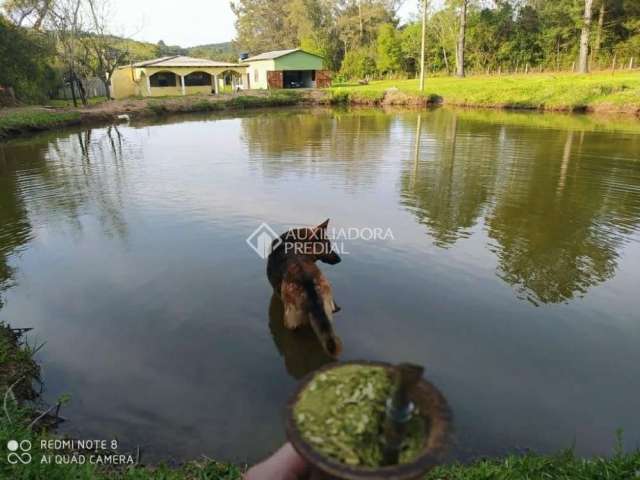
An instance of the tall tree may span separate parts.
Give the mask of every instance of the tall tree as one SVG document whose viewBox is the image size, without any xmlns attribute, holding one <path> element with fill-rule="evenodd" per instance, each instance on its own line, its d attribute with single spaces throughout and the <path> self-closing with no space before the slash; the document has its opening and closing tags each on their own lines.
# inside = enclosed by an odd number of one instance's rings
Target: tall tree
<svg viewBox="0 0 640 480">
<path fill-rule="evenodd" d="M 598 20 L 596 32 L 596 35 L 592 52 L 592 58 L 597 59 L 602 43 L 602 39 L 604 23 L 604 20 L 606 12 L 606 0 L 600 0 L 600 6 L 598 14 Z"/>
<path fill-rule="evenodd" d="M 17 99 L 23 102 L 36 102 L 44 100 L 49 91 L 55 88 L 56 80 L 55 73 L 51 65 L 55 56 L 55 45 L 50 35 L 30 29 L 18 27 L 0 14 L 0 85 L 12 88 Z"/>
<path fill-rule="evenodd" d="M 585 0 L 584 12 L 582 30 L 580 40 L 579 67 L 579 73 L 588 73 L 589 69 L 588 61 L 589 57 L 589 50 L 590 28 L 591 24 L 593 0 Z"/>
<path fill-rule="evenodd" d="M 289 2 L 284 0 L 232 0 L 231 8 L 236 17 L 237 42 L 242 49 L 254 54 L 270 50 L 292 48 L 297 46 L 296 31 L 292 29 L 291 23 L 287 22 Z"/>
<path fill-rule="evenodd" d="M 456 75 L 460 77 L 465 77 L 465 46 L 467 22 L 467 12 L 469 0 L 462 0 L 460 8 L 459 33 L 458 34 L 456 55 L 457 65 Z"/>
<path fill-rule="evenodd" d="M 20 26 L 30 25 L 36 30 L 40 30 L 51 11 L 53 4 L 53 0 L 9 0 L 4 3 L 3 8 L 7 15 L 15 25 Z"/>
<path fill-rule="evenodd" d="M 340 39 L 343 43 L 345 52 L 357 48 L 369 48 L 375 45 L 380 25 L 387 23 L 397 26 L 398 22 L 396 17 L 398 2 L 394 0 L 336 0 L 336 21 Z"/>
<path fill-rule="evenodd" d="M 81 37 L 81 41 L 85 49 L 85 54 L 82 58 L 86 61 L 85 66 L 90 72 L 101 80 L 105 88 L 107 98 L 111 98 L 110 85 L 110 79 L 116 68 L 124 64 L 129 59 L 129 53 L 127 49 L 116 45 L 115 38 L 109 34 L 108 19 L 112 16 L 109 7 L 109 3 L 104 0 L 87 0 L 90 14 L 89 33 Z"/>
<path fill-rule="evenodd" d="M 83 65 L 87 63 L 81 56 L 87 52 L 83 50 L 80 37 L 85 27 L 82 5 L 82 0 L 57 0 L 51 15 L 51 24 L 56 36 L 60 62 L 63 66 L 65 79 L 71 90 L 73 102 L 77 107 L 76 88 L 83 104 L 87 104 L 86 96 L 82 80 L 84 76 Z"/>
<path fill-rule="evenodd" d="M 376 60 L 377 68 L 380 73 L 396 73 L 400 69 L 402 61 L 402 48 L 401 41 L 394 26 L 390 24 L 384 24 L 379 27 L 377 42 L 377 53 Z"/>
</svg>

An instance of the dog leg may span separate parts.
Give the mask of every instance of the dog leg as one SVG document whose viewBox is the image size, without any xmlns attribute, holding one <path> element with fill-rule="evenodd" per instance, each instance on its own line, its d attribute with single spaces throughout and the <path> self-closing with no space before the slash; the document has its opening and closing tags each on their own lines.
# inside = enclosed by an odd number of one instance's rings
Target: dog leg
<svg viewBox="0 0 640 480">
<path fill-rule="evenodd" d="M 306 323 L 306 316 L 302 310 L 297 308 L 293 305 L 285 305 L 284 318 L 284 324 L 287 329 L 294 330 L 298 329 Z"/>
</svg>

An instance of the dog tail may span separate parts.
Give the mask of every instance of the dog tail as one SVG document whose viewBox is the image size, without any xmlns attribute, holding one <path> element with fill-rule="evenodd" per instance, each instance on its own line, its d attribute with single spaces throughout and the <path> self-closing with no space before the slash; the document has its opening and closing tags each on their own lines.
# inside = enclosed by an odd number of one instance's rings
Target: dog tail
<svg viewBox="0 0 640 480">
<path fill-rule="evenodd" d="M 332 316 L 332 310 L 323 297 L 323 295 L 313 277 L 309 275 L 304 277 L 304 285 L 310 304 L 310 323 L 323 348 L 328 355 L 334 358 L 338 357 L 342 351 L 342 342 L 335 332 L 333 327 Z"/>
</svg>

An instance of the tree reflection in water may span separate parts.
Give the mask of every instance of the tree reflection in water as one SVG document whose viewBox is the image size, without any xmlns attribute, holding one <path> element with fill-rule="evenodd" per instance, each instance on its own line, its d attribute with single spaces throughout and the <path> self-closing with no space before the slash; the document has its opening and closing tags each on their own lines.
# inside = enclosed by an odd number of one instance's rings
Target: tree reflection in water
<svg viewBox="0 0 640 480">
<path fill-rule="evenodd" d="M 47 134 L 0 144 L 0 231 L 0 309 L 3 305 L 2 292 L 14 284 L 16 272 L 10 261 L 32 240 L 34 227 L 41 222 L 58 219 L 75 229 L 82 229 L 78 219 L 90 198 L 99 206 L 100 220 L 105 230 L 124 239 L 127 233 L 127 227 L 122 214 L 123 210 L 119 193 L 125 178 L 123 139 L 116 125 L 97 130 L 87 129 L 64 135 L 54 132 Z M 111 162 L 116 166 L 114 177 L 93 174 L 92 169 L 98 169 Z M 31 191 L 39 191 L 39 195 L 30 195 Z"/>
<path fill-rule="evenodd" d="M 640 212 L 640 201 L 633 191 L 631 169 L 635 140 L 616 146 L 616 155 L 606 151 L 608 162 L 601 161 L 603 139 L 600 133 L 559 129 L 532 129 L 508 124 L 496 125 L 486 122 L 475 113 L 437 111 L 418 117 L 417 122 L 421 131 L 435 141 L 435 146 L 417 152 L 411 164 L 403 174 L 401 184 L 403 203 L 427 228 L 436 246 L 449 249 L 460 239 L 470 236 L 473 226 L 482 223 L 492 241 L 490 247 L 498 258 L 498 276 L 513 286 L 519 296 L 536 304 L 565 302 L 586 293 L 589 288 L 613 277 L 616 270 L 619 253 L 629 234 L 637 229 Z"/>
</svg>

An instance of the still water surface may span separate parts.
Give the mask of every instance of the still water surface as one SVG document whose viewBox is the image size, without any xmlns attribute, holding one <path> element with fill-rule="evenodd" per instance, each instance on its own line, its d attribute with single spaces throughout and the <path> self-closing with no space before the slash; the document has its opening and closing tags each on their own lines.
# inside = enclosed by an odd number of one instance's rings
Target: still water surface
<svg viewBox="0 0 640 480">
<path fill-rule="evenodd" d="M 392 229 L 393 239 L 346 241 L 342 264 L 322 267 L 332 282 L 341 311 L 335 321 L 345 346 L 345 359 L 407 360 L 425 365 L 428 377 L 444 391 L 456 415 L 457 458 L 529 448 L 544 452 L 575 445 L 579 454 L 610 453 L 617 427 L 624 429 L 627 448 L 640 445 L 640 300 L 640 128 L 634 123 L 607 130 L 588 118 L 441 110 L 420 113 L 368 111 L 260 112 L 237 117 L 186 116 L 157 123 L 61 132 L 0 144 L 0 319 L 16 327 L 35 327 L 31 340 L 47 342 L 41 353 L 46 400 L 53 401 L 65 392 L 72 395 L 64 431 L 82 438 L 118 438 L 127 446 L 141 445 L 148 457 L 194 458 L 203 453 L 218 459 L 253 462 L 283 441 L 282 411 L 298 377 L 327 361 L 310 333 L 293 334 L 284 330 L 265 275 L 265 264 L 244 241 L 264 221 L 280 232 L 292 225 L 318 223 L 329 216 L 335 228 L 362 227 Z"/>
</svg>

